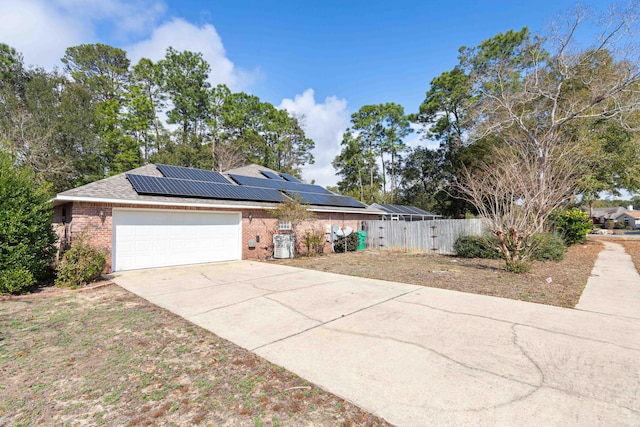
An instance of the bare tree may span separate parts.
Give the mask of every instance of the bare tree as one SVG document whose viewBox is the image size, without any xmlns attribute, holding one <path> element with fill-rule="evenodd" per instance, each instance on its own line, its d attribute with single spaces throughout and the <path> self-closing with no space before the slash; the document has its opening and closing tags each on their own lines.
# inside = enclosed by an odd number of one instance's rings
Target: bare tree
<svg viewBox="0 0 640 427">
<path fill-rule="evenodd" d="M 486 219 L 489 228 L 499 241 L 499 248 L 510 271 L 522 271 L 522 265 L 535 248 L 528 239 L 531 235 L 544 231 L 545 223 L 552 211 L 560 207 L 575 190 L 580 177 L 580 168 L 573 155 L 548 156 L 544 165 L 532 156 L 524 156 L 517 150 L 510 147 L 503 147 L 494 149 L 492 162 L 481 164 L 475 169 L 463 169 L 460 191 L 465 199 L 476 207 L 480 216 Z"/>
<path fill-rule="evenodd" d="M 590 133 L 595 131 L 598 123 L 614 121 L 624 129 L 638 129 L 640 121 L 640 52 L 634 33 L 638 28 L 637 6 L 632 4 L 628 10 L 612 9 L 607 16 L 598 20 L 584 9 L 577 9 L 571 17 L 551 25 L 549 36 L 530 37 L 527 30 L 502 34 L 484 42 L 478 48 L 462 50 L 461 59 L 473 82 L 474 102 L 470 109 L 473 121 L 470 134 L 473 140 L 489 137 L 497 141 L 493 161 L 464 171 L 458 189 L 490 222 L 491 230 L 500 240 L 501 250 L 509 267 L 527 257 L 522 252 L 527 237 L 542 230 L 543 223 L 552 211 L 575 195 L 582 167 L 593 163 Z M 583 29 L 599 28 L 590 45 L 582 48 L 577 41 L 585 37 L 579 31 Z"/>
</svg>

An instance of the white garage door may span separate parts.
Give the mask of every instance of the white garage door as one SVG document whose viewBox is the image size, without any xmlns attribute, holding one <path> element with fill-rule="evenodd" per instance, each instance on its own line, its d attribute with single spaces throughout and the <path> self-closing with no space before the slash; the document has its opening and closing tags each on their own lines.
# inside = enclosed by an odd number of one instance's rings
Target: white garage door
<svg viewBox="0 0 640 427">
<path fill-rule="evenodd" d="M 241 215 L 237 213 L 217 213 L 189 211 L 134 210 L 113 210 L 113 249 L 112 258 L 114 271 L 233 260 L 241 260 L 241 230 L 240 223 Z"/>
</svg>

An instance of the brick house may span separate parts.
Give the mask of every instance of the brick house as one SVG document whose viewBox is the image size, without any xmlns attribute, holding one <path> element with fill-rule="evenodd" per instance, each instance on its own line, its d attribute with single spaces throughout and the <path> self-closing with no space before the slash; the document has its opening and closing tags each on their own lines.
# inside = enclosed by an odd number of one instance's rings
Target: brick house
<svg viewBox="0 0 640 427">
<path fill-rule="evenodd" d="M 111 271 L 245 259 L 265 259 L 273 254 L 273 234 L 290 232 L 282 231 L 283 225 L 269 212 L 292 195 L 296 195 L 309 204 L 318 219 L 302 225 L 300 229 L 313 229 L 325 235 L 327 241 L 331 241 L 331 230 L 337 227 L 348 227 L 360 231 L 362 221 L 375 219 L 382 213 L 377 209 L 360 203 L 350 198 L 333 194 L 321 187 L 299 182 L 293 177 L 256 165 L 251 165 L 221 173 L 151 164 L 60 193 L 54 199 L 54 222 L 62 249 L 68 248 L 72 241 L 82 234 L 95 246 L 105 248 L 109 253 L 107 270 Z M 326 243 L 324 251 L 331 251 L 331 243 Z"/>
</svg>

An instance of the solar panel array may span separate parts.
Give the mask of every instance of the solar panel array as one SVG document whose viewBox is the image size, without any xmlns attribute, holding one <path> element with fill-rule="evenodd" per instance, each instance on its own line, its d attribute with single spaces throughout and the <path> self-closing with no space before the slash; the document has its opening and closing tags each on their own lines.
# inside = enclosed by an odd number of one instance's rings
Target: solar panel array
<svg viewBox="0 0 640 427">
<path fill-rule="evenodd" d="M 210 199 L 237 200 L 268 202 L 282 202 L 288 199 L 283 194 L 293 197 L 298 198 L 301 202 L 319 206 L 329 206 L 359 208 L 366 208 L 366 205 L 352 198 L 335 194 L 320 186 L 302 183 L 298 179 L 291 175 L 283 173 L 279 175 L 271 171 L 259 171 L 267 178 L 260 178 L 234 174 L 229 174 L 233 182 L 226 178 L 223 174 L 213 171 L 160 164 L 156 166 L 164 177 L 130 174 L 125 175 L 135 190 L 139 194 L 186 197 Z"/>
<path fill-rule="evenodd" d="M 387 204 L 380 204 L 379 207 L 386 212 L 396 214 L 413 215 L 432 216 L 437 215 L 412 206 L 395 205 Z"/>
<path fill-rule="evenodd" d="M 266 202 L 281 202 L 285 200 L 284 196 L 278 191 L 274 189 L 245 187 L 231 184 L 227 182 L 226 184 L 221 183 L 172 178 L 162 177 L 145 176 L 132 174 L 125 174 L 137 193 L 143 194 L 190 197 L 214 199 L 237 200 L 259 201 Z"/>
<path fill-rule="evenodd" d="M 274 172 L 261 170 L 260 173 L 270 179 L 281 180 L 283 180 L 283 178 Z"/>
<path fill-rule="evenodd" d="M 353 207 L 351 208 L 365 208 L 366 205 L 350 197 L 343 196 L 332 194 L 326 194 L 312 193 L 293 191 L 285 190 L 286 194 L 299 199 L 301 202 L 313 205 L 324 206 Z"/>
<path fill-rule="evenodd" d="M 242 175 L 230 174 L 229 176 L 236 182 L 242 186 L 248 186 L 264 188 L 270 188 L 278 190 L 325 194 L 333 194 L 324 188 L 316 185 L 306 184 L 298 182 L 251 177 Z"/>
<path fill-rule="evenodd" d="M 203 170 L 192 168 L 159 164 L 155 166 L 165 177 L 199 181 L 214 182 L 226 184 L 231 184 L 221 173 L 213 171 Z"/>
<path fill-rule="evenodd" d="M 280 173 L 281 177 L 288 181 L 297 183 L 300 182 L 295 176 L 285 173 Z"/>
</svg>

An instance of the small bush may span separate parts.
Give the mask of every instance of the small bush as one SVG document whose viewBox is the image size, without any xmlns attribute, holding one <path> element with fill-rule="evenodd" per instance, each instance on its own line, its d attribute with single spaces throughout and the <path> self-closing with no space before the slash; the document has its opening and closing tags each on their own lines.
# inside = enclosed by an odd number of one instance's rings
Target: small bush
<svg viewBox="0 0 640 427">
<path fill-rule="evenodd" d="M 17 294 L 21 292 L 35 284 L 36 280 L 31 272 L 24 268 L 11 268 L 0 272 L 0 293 Z"/>
<path fill-rule="evenodd" d="M 323 253 L 325 241 L 325 235 L 320 231 L 309 229 L 304 231 L 305 232 L 302 238 L 302 242 L 306 248 L 306 252 L 308 256 L 315 254 Z"/>
<path fill-rule="evenodd" d="M 530 252 L 530 259 L 543 261 L 548 260 L 559 261 L 563 259 L 567 251 L 567 247 L 564 242 L 563 238 L 556 234 L 539 233 L 531 236 L 527 239 L 526 244 L 529 248 Z"/>
<path fill-rule="evenodd" d="M 56 285 L 73 289 L 78 287 L 87 285 L 99 278 L 106 265 L 106 255 L 104 250 L 95 248 L 88 243 L 85 238 L 81 237 L 73 243 L 70 249 L 64 254 L 60 263 L 57 269 L 57 276 L 55 280 Z"/>
<path fill-rule="evenodd" d="M 482 236 L 460 236 L 456 241 L 454 245 L 454 250 L 459 257 L 466 258 L 498 259 L 502 257 L 498 249 L 499 244 L 497 238 L 493 235 L 487 234 Z"/>
<path fill-rule="evenodd" d="M 341 253 L 345 252 L 345 244 L 347 251 L 356 251 L 359 244 L 359 238 L 356 233 L 352 233 L 345 237 L 339 237 L 334 243 L 334 252 Z"/>
<path fill-rule="evenodd" d="M 516 260 L 518 261 L 513 260 L 513 261 L 508 262 L 505 268 L 506 271 L 517 274 L 521 274 L 529 272 L 530 268 L 530 264 L 528 263 L 524 260 Z"/>
<path fill-rule="evenodd" d="M 575 244 L 584 242 L 588 233 L 592 230 L 593 226 L 592 222 L 588 214 L 577 208 L 573 208 L 559 214 L 554 215 L 553 219 L 556 229 L 563 239 L 566 245 L 570 246 Z"/>
<path fill-rule="evenodd" d="M 522 254 L 533 260 L 550 260 L 559 261 L 563 259 L 567 249 L 562 238 L 556 234 L 544 234 L 540 233 L 531 236 L 524 242 Z M 502 258 L 502 254 L 499 250 L 499 243 L 497 237 L 488 234 L 481 236 L 460 236 L 454 245 L 454 249 L 459 257 L 468 258 L 497 259 Z M 514 266 L 512 270 L 522 270 L 523 266 Z"/>
</svg>

